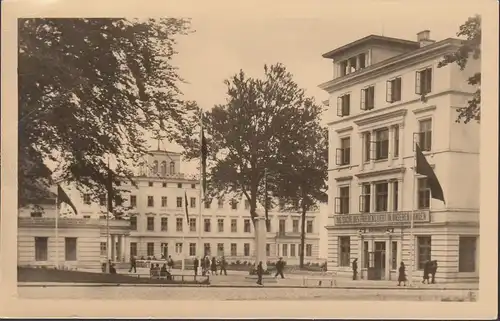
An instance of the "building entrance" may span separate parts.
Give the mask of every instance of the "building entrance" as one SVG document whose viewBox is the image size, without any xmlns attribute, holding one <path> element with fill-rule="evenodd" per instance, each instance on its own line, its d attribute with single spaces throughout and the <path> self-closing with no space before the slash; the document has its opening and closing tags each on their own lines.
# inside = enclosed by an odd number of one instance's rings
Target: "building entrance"
<svg viewBox="0 0 500 321">
<path fill-rule="evenodd" d="M 370 252 L 369 253 L 368 280 L 385 280 L 386 256 L 386 247 L 385 242 L 380 242 L 374 241 L 374 251 Z"/>
</svg>

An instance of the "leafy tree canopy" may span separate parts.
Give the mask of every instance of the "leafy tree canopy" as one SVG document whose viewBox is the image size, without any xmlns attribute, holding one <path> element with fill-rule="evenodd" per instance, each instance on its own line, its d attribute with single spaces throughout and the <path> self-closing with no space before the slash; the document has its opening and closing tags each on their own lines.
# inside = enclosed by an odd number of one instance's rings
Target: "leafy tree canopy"
<svg viewBox="0 0 500 321">
<path fill-rule="evenodd" d="M 176 36 L 190 33 L 189 20 L 175 18 L 138 20 L 100 18 L 92 19 L 39 18 L 33 19 L 19 19 L 18 81 L 19 85 L 19 207 L 47 195 L 38 177 L 48 178 L 50 173 L 43 164 L 46 159 L 57 164 L 63 179 L 77 183 L 79 187 L 91 190 L 95 199 L 105 192 L 109 156 L 117 163 L 112 175 L 117 185 L 119 179 L 132 177 L 131 164 L 136 165 L 148 151 L 146 132 L 156 132 L 173 141 L 178 139 L 193 105 L 182 101 L 178 85 L 182 80 L 171 60 L 175 53 Z"/>
</svg>

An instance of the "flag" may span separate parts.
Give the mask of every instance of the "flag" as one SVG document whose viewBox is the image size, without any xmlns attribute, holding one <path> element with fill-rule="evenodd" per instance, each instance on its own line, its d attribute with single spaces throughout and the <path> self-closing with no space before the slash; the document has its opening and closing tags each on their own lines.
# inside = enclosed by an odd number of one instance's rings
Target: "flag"
<svg viewBox="0 0 500 321">
<path fill-rule="evenodd" d="M 76 208 L 75 206 L 70 199 L 63 189 L 62 189 L 60 185 L 58 183 L 57 199 L 58 199 L 57 203 L 58 208 L 61 203 L 65 203 L 69 205 L 73 210 L 76 216 L 77 212 Z"/>
<path fill-rule="evenodd" d="M 186 217 L 186 221 L 189 225 L 189 221 L 188 206 L 188 202 L 187 193 L 185 190 L 185 211 Z"/>
<path fill-rule="evenodd" d="M 431 198 L 439 200 L 445 202 L 443 190 L 435 173 L 423 154 L 418 144 L 416 144 L 416 173 L 427 177 L 427 181 L 431 192 Z"/>
<path fill-rule="evenodd" d="M 206 176 L 206 164 L 208 153 L 207 143 L 204 135 L 203 126 L 201 129 L 201 150 L 202 180 L 203 196 L 205 196 L 206 192 L 207 185 Z"/>
</svg>

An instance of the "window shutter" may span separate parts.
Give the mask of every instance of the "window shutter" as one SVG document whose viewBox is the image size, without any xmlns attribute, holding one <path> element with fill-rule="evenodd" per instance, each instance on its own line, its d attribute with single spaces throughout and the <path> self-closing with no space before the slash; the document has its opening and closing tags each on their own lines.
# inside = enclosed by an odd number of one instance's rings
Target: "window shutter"
<svg viewBox="0 0 500 321">
<path fill-rule="evenodd" d="M 364 195 L 360 195 L 359 198 L 359 211 L 360 213 L 364 213 L 364 207 L 365 199 Z"/>
<path fill-rule="evenodd" d="M 343 115 L 346 116 L 348 116 L 350 113 L 350 94 L 348 94 L 344 96 L 345 102 L 345 110 L 343 111 Z"/>
<path fill-rule="evenodd" d="M 337 98 L 337 116 L 341 117 L 343 116 L 342 101 L 342 96 Z"/>
<path fill-rule="evenodd" d="M 395 81 L 395 91 L 396 97 L 394 97 L 396 101 L 402 100 L 401 99 L 401 93 L 402 89 L 401 84 L 401 79 L 399 76 Z"/>
<path fill-rule="evenodd" d="M 344 151 L 340 148 L 337 148 L 336 151 L 336 165 L 342 165 L 342 151 Z"/>
<path fill-rule="evenodd" d="M 392 103 L 392 81 L 387 81 L 386 84 L 386 101 L 390 103 Z"/>
<path fill-rule="evenodd" d="M 430 93 L 431 92 L 432 84 L 432 69 L 430 68 L 426 70 L 427 74 L 426 81 L 426 93 Z"/>
<path fill-rule="evenodd" d="M 421 72 L 419 71 L 416 72 L 415 81 L 415 93 L 417 94 L 421 94 Z"/>
<path fill-rule="evenodd" d="M 361 91 L 360 108 L 362 110 L 366 110 L 365 105 L 366 107 L 366 89 L 362 89 Z"/>
<path fill-rule="evenodd" d="M 344 157 L 343 162 L 344 160 L 343 164 L 350 164 L 350 147 L 348 147 L 344 149 Z"/>
<path fill-rule="evenodd" d="M 340 214 L 340 199 L 341 198 L 337 197 L 335 199 L 335 214 Z"/>
</svg>

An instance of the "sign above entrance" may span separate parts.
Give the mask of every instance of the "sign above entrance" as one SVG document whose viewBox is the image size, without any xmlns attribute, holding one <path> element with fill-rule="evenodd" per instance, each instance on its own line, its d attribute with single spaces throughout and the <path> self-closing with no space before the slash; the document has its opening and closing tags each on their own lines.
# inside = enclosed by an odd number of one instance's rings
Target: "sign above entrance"
<svg viewBox="0 0 500 321">
<path fill-rule="evenodd" d="M 402 211 L 400 212 L 374 213 L 352 214 L 348 214 L 334 215 L 334 226 L 365 225 L 375 226 L 380 225 L 409 225 L 410 223 L 412 211 Z M 430 222 L 430 215 L 429 211 L 413 211 L 413 221 L 416 223 L 423 223 Z"/>
</svg>

